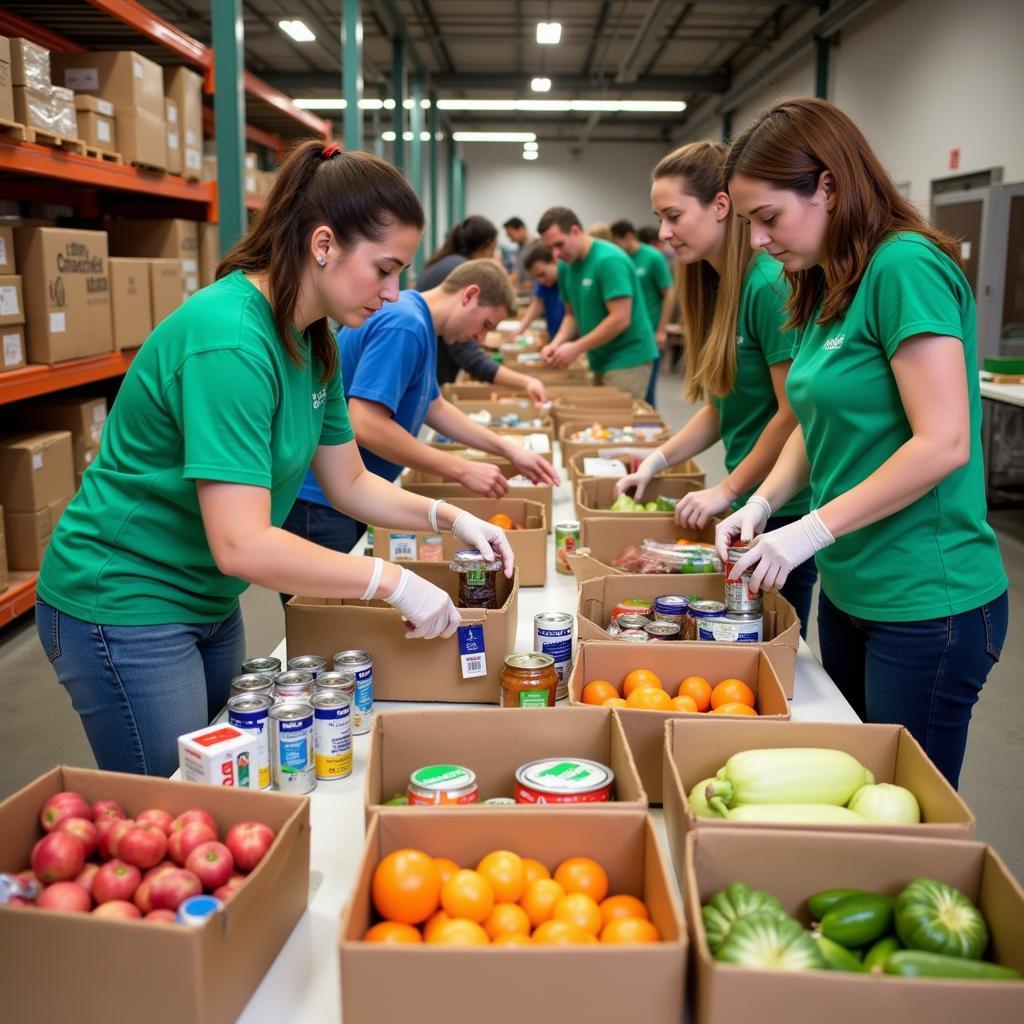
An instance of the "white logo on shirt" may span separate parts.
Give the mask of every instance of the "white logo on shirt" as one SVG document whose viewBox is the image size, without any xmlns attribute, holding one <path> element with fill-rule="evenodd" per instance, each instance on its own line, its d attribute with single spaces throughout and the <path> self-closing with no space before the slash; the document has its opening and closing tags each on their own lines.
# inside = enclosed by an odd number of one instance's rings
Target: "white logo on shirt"
<svg viewBox="0 0 1024 1024">
<path fill-rule="evenodd" d="M 646 274 L 646 269 L 644 268 L 637 268 L 637 272 L 638 276 L 645 276 Z"/>
<path fill-rule="evenodd" d="M 593 283 L 593 279 L 589 278 L 582 278 L 581 284 L 583 288 L 588 288 L 592 287 Z"/>
<path fill-rule="evenodd" d="M 312 404 L 314 410 L 319 409 L 321 405 L 326 402 L 327 392 L 326 386 L 319 391 L 312 393 Z"/>
<path fill-rule="evenodd" d="M 838 350 L 842 347 L 845 340 L 845 335 L 841 335 L 828 339 L 824 342 L 823 349 L 825 351 L 833 351 Z"/>
<path fill-rule="evenodd" d="M 738 346 L 742 346 L 744 342 L 744 339 L 742 335 L 738 335 L 737 338 L 737 344 Z"/>
</svg>

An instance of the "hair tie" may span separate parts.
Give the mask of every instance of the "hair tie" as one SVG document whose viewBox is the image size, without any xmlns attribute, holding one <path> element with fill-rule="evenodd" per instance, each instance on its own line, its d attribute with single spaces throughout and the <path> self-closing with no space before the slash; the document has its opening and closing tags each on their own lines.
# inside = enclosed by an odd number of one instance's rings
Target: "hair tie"
<svg viewBox="0 0 1024 1024">
<path fill-rule="evenodd" d="M 325 161 L 329 160 L 343 151 L 338 143 L 331 143 L 324 148 L 322 152 L 322 159 Z"/>
</svg>

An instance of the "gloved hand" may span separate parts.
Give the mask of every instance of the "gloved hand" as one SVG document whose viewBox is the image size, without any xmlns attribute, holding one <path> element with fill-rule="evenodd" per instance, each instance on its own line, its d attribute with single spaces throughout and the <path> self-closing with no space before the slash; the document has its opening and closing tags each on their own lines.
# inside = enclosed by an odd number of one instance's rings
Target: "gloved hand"
<svg viewBox="0 0 1024 1024">
<path fill-rule="evenodd" d="M 745 545 L 756 535 L 762 533 L 772 510 L 767 500 L 755 493 L 743 507 L 726 518 L 716 527 L 715 540 L 716 551 L 723 562 L 727 561 L 727 548 L 737 542 Z"/>
<path fill-rule="evenodd" d="M 430 638 L 441 636 L 446 638 L 452 636 L 461 622 L 461 617 L 449 595 L 438 587 L 402 568 L 399 581 L 393 593 L 383 600 L 398 609 L 415 628 L 407 633 L 407 638 Z"/>
<path fill-rule="evenodd" d="M 478 551 L 489 561 L 497 557 L 501 560 L 505 576 L 512 579 L 514 568 L 514 554 L 503 529 L 463 511 L 454 521 L 452 531 L 457 538 Z"/>
<path fill-rule="evenodd" d="M 632 487 L 636 487 L 635 500 L 640 501 L 648 485 L 657 474 L 668 468 L 668 462 L 660 449 L 656 449 L 645 457 L 635 472 L 619 479 L 615 485 L 614 493 L 616 498 Z"/>
<path fill-rule="evenodd" d="M 686 495 L 676 504 L 675 517 L 678 524 L 683 527 L 702 529 L 709 519 L 728 509 L 738 496 L 726 479 L 716 486 L 692 492 Z"/>
<path fill-rule="evenodd" d="M 834 543 L 835 539 L 819 516 L 816 509 L 797 521 L 762 535 L 751 549 L 738 560 L 728 579 L 738 580 L 745 571 L 754 566 L 749 585 L 750 590 L 781 588 L 794 568 L 813 556 L 816 552 Z"/>
</svg>

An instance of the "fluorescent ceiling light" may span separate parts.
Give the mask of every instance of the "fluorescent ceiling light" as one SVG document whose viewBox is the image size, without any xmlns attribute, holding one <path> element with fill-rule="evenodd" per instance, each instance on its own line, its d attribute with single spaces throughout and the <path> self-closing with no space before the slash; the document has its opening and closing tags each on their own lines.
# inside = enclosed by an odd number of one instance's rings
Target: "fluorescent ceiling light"
<svg viewBox="0 0 1024 1024">
<path fill-rule="evenodd" d="M 300 109 L 313 110 L 347 110 L 347 101 L 339 96 L 334 98 L 298 98 L 293 101 Z M 380 99 L 364 98 L 359 101 L 359 110 L 381 110 L 386 102 Z"/>
<path fill-rule="evenodd" d="M 562 25 L 557 22 L 537 22 L 536 38 L 538 43 L 552 45 L 560 43 Z"/>
<path fill-rule="evenodd" d="M 292 20 L 280 20 L 278 23 L 280 28 L 295 41 L 300 42 L 310 42 L 315 41 L 316 36 L 301 19 L 294 19 Z"/>
<path fill-rule="evenodd" d="M 394 142 L 396 139 L 396 133 L 393 131 L 386 131 L 381 134 L 382 141 L 387 142 Z"/>
<path fill-rule="evenodd" d="M 410 97 L 403 100 L 403 105 L 404 109 L 409 110 L 413 108 L 413 101 Z M 431 101 L 428 99 L 422 99 L 420 104 L 422 109 L 429 109 L 431 105 Z"/>
<path fill-rule="evenodd" d="M 552 84 L 551 79 L 546 77 L 534 77 L 531 82 L 531 89 L 535 92 L 546 92 L 550 91 Z"/>
<path fill-rule="evenodd" d="M 539 144 L 536 142 L 525 142 L 524 145 L 524 151 L 539 151 Z"/>
<path fill-rule="evenodd" d="M 536 134 L 532 132 L 491 132 L 457 131 L 452 134 L 453 140 L 457 142 L 514 142 L 523 143 L 536 141 Z"/>
<path fill-rule="evenodd" d="M 524 160 L 532 161 L 539 159 L 539 152 L 535 150 L 524 150 L 522 155 Z"/>
<path fill-rule="evenodd" d="M 393 131 L 386 131 L 381 133 L 381 140 L 387 142 L 394 142 L 396 139 L 396 133 Z M 420 140 L 427 143 L 431 138 L 431 134 L 425 130 L 420 133 Z M 410 130 L 403 132 L 403 141 L 409 142 L 413 141 L 413 134 Z M 439 141 L 442 136 L 438 133 Z"/>
<path fill-rule="evenodd" d="M 681 112 L 686 109 L 686 103 L 682 101 L 634 100 L 622 100 L 618 102 L 620 110 L 624 112 Z"/>
<path fill-rule="evenodd" d="M 388 99 L 383 100 L 383 109 L 391 110 L 395 109 L 395 100 L 391 98 L 386 98 Z"/>
<path fill-rule="evenodd" d="M 438 103 L 438 109 L 453 111 L 514 112 L 588 112 L 635 113 L 649 112 L 654 113 L 679 113 L 686 109 L 686 103 L 681 101 L 635 100 L 598 100 L 502 99 L 495 100 L 475 99 L 440 99 Z"/>
</svg>

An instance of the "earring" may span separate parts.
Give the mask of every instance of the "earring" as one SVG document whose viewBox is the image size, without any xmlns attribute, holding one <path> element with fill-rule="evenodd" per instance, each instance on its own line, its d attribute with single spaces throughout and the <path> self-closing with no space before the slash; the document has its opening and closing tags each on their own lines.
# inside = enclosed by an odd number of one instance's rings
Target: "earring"
<svg viewBox="0 0 1024 1024">
<path fill-rule="evenodd" d="M 327 261 L 322 255 L 317 257 L 317 262 L 319 266 L 324 267 Z"/>
</svg>

